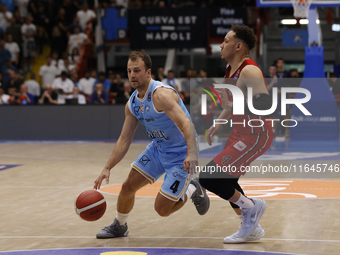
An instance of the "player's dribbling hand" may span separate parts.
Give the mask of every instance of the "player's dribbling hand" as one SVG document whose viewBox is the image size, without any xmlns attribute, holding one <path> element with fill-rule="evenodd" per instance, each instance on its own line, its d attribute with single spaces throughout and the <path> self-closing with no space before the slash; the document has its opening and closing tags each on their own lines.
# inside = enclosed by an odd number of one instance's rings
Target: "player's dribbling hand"
<svg viewBox="0 0 340 255">
<path fill-rule="evenodd" d="M 193 156 L 187 155 L 187 156 L 184 161 L 184 163 L 183 161 L 184 167 L 187 173 L 192 175 L 196 173 L 196 166 L 198 166 L 198 161 L 197 156 Z"/>
<path fill-rule="evenodd" d="M 210 127 L 207 132 L 207 141 L 210 147 L 212 144 L 212 138 L 215 134 L 219 132 L 220 128 L 220 125 L 219 124 L 215 124 L 215 127 L 213 126 Z"/>
<path fill-rule="evenodd" d="M 106 168 L 104 168 L 98 178 L 95 180 L 94 189 L 98 190 L 99 188 L 100 190 L 101 185 L 103 180 L 106 179 L 106 184 L 110 183 L 109 182 L 110 170 Z"/>
</svg>

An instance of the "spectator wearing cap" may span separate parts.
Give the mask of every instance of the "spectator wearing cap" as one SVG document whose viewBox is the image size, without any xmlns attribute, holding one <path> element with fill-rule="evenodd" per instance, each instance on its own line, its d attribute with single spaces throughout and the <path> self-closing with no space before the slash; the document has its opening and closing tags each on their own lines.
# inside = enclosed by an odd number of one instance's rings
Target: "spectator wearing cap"
<svg viewBox="0 0 340 255">
<path fill-rule="evenodd" d="M 106 78 L 106 76 L 105 72 L 99 72 L 98 77 L 95 82 L 93 88 L 95 89 L 97 83 L 101 83 L 104 89 L 107 93 L 110 93 L 111 84 L 109 79 Z"/>
<path fill-rule="evenodd" d="M 52 84 L 52 89 L 58 93 L 58 104 L 65 104 L 65 100 L 67 96 L 68 95 L 73 93 L 74 83 L 68 77 L 68 75 L 66 71 L 62 71 L 61 75 L 62 76 L 55 79 L 54 80 Z"/>
</svg>

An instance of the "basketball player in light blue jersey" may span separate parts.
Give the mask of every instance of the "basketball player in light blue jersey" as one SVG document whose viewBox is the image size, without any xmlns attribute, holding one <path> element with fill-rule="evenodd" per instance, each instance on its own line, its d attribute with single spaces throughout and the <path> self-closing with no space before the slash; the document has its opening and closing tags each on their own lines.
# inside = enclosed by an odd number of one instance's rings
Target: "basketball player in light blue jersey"
<svg viewBox="0 0 340 255">
<path fill-rule="evenodd" d="M 197 149 L 196 142 L 190 142 L 190 130 L 193 138 L 195 133 L 188 111 L 174 88 L 151 78 L 151 68 L 152 64 L 150 56 L 143 51 L 131 51 L 127 66 L 128 77 L 132 87 L 136 89 L 125 106 L 125 121 L 119 138 L 107 163 L 99 176 L 95 181 L 94 189 L 99 189 L 103 180 L 109 183 L 110 170 L 123 159 L 131 143 L 139 122 L 145 126 L 148 135 L 152 140 L 145 150 L 132 164 L 132 168 L 127 179 L 123 184 L 118 198 L 116 218 L 112 224 L 99 231 L 96 237 L 100 239 L 109 238 L 124 237 L 128 235 L 127 218 L 134 205 L 135 193 L 141 188 L 149 183 L 154 183 L 161 175 L 165 173 L 164 181 L 155 201 L 155 209 L 160 216 L 168 216 L 179 209 L 191 198 L 199 214 L 203 215 L 208 211 L 210 202 L 206 192 L 195 179 L 191 180 L 191 171 L 197 164 Z"/>
</svg>

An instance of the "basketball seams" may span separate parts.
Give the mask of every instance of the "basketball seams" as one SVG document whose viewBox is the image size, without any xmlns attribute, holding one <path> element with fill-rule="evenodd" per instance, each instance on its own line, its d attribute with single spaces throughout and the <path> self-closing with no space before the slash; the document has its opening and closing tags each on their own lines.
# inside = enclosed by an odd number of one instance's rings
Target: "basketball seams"
<svg viewBox="0 0 340 255">
<path fill-rule="evenodd" d="M 102 194 L 94 190 L 89 190 L 91 191 L 84 191 L 89 193 L 87 194 L 78 201 L 78 200 L 81 195 L 78 198 L 76 202 L 77 206 L 78 205 L 82 204 L 83 200 L 89 196 L 99 196 L 101 199 L 104 198 Z"/>
<path fill-rule="evenodd" d="M 106 202 L 105 198 L 103 198 L 103 199 L 99 201 L 85 207 L 78 209 L 76 205 L 76 210 L 77 214 L 79 214 L 83 212 L 94 208 L 95 207 L 96 207 Z"/>
<path fill-rule="evenodd" d="M 97 220 L 103 216 L 106 210 L 106 201 L 103 195 L 99 192 L 95 190 L 89 190 L 82 192 L 78 197 L 75 202 L 75 210 L 78 215 L 83 219 L 87 221 L 93 221 Z"/>
</svg>

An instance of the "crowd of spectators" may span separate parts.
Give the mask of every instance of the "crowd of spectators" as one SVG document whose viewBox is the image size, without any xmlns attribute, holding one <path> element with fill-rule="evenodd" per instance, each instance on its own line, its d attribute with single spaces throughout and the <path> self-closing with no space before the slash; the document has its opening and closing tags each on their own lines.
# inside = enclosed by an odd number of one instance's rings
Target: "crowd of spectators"
<svg viewBox="0 0 340 255">
<path fill-rule="evenodd" d="M 0 83 L 2 101 L 1 99 L 0 104 L 31 104 L 41 102 L 45 102 L 48 97 L 45 91 L 47 84 L 51 85 L 54 92 L 58 92 L 56 89 L 60 84 L 60 80 L 65 81 L 65 73 L 68 78 L 66 79 L 68 85 L 65 93 L 72 93 L 74 84 L 78 82 L 78 74 L 76 70 L 79 59 L 80 52 L 83 45 L 93 44 L 92 40 L 88 36 L 85 32 L 88 23 L 92 23 L 96 18 L 96 14 L 93 9 L 93 1 L 75 0 L 63 0 L 59 1 L 49 0 L 2 0 L 0 3 L 0 68 L 1 76 Z M 43 59 L 43 54 L 44 46 L 48 46 L 50 53 L 44 65 L 40 67 L 39 74 L 39 83 L 35 82 L 36 76 L 33 72 L 33 67 L 37 58 Z M 57 103 L 66 102 L 66 94 L 61 94 L 59 89 Z M 22 100 L 22 95 L 34 95 L 34 100 Z M 27 93 L 20 87 L 23 84 L 27 85 L 28 89 Z M 11 96 L 7 101 L 3 99 L 8 97 L 3 95 Z M 39 97 L 44 94 L 43 100 L 39 100 Z M 40 90 L 35 89 L 38 83 Z"/>
<path fill-rule="evenodd" d="M 106 0 L 100 1 L 98 2 L 104 7 L 111 7 L 134 8 L 175 8 L 198 7 L 204 8 L 214 6 L 230 8 L 240 7 L 255 6 L 256 1 L 252 0 L 227 0 L 229 1 L 223 0 Z"/>
</svg>

